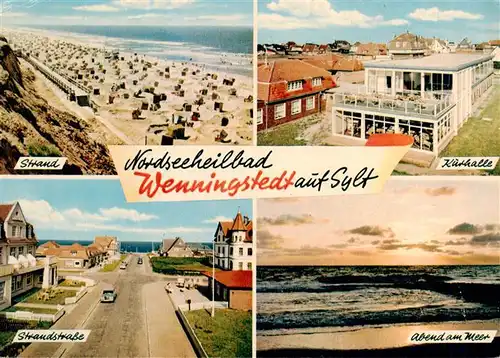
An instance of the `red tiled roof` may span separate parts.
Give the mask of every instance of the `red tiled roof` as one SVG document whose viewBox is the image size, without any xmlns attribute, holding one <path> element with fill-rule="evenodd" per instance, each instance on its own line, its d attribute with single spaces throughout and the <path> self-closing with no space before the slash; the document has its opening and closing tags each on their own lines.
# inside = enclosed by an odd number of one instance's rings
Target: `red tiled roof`
<svg viewBox="0 0 500 358">
<path fill-rule="evenodd" d="M 490 40 L 489 43 L 491 46 L 500 46 L 500 40 Z"/>
<path fill-rule="evenodd" d="M 252 271 L 248 270 L 240 270 L 238 271 L 219 271 L 215 272 L 215 280 L 221 284 L 228 288 L 232 288 L 247 289 L 252 290 Z M 213 278 L 212 272 L 203 272 L 203 276 L 204 275 L 208 277 Z"/>
<path fill-rule="evenodd" d="M 296 96 L 317 93 L 327 89 L 335 87 L 335 83 L 330 73 L 324 69 L 303 61 L 296 59 L 281 59 L 258 65 L 258 99 L 267 103 Z M 320 77 L 324 79 L 323 86 L 312 88 L 305 88 L 300 91 L 295 91 L 292 93 L 286 93 L 286 83 L 289 82 L 315 78 Z"/>
<path fill-rule="evenodd" d="M 351 58 L 344 58 L 346 57 L 339 59 L 339 61 L 335 63 L 335 64 L 333 69 L 337 71 L 360 71 L 364 69 L 364 67 L 361 61 L 357 59 Z"/>
<path fill-rule="evenodd" d="M 367 44 L 358 44 L 356 54 L 361 55 L 375 56 L 382 55 L 386 55 L 387 53 L 387 48 L 385 44 L 369 43 L 365 43 Z"/>
<path fill-rule="evenodd" d="M 234 220 L 232 225 L 231 230 L 236 231 L 242 231 L 246 230 L 246 228 L 244 224 L 242 216 L 240 212 L 238 212 Z"/>
<path fill-rule="evenodd" d="M 12 207 L 15 205 L 11 204 L 1 204 L 0 207 L 0 220 L 5 221 L 5 220 L 12 209 Z"/>
</svg>

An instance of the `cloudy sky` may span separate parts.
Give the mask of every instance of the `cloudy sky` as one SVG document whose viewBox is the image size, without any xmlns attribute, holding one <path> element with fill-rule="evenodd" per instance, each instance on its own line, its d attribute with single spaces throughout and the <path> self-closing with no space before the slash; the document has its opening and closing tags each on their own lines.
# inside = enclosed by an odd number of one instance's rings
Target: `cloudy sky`
<svg viewBox="0 0 500 358">
<path fill-rule="evenodd" d="M 484 0 L 466 1 L 444 0 L 439 1 L 421 0 L 404 1 L 400 0 L 352 0 L 348 1 L 326 0 L 258 0 L 259 43 L 295 41 L 299 43 L 310 42 L 325 43 L 340 39 L 365 42 L 388 42 L 394 35 L 408 30 L 417 34 L 428 37 L 434 36 L 459 42 L 465 36 L 477 42 L 500 38 L 499 21 L 500 9 L 498 0 Z"/>
<path fill-rule="evenodd" d="M 179 236 L 190 242 L 208 242 L 212 240 L 219 220 L 232 220 L 240 207 L 241 212 L 251 217 L 252 203 L 247 200 L 237 200 L 169 203 L 144 203 L 132 204 L 126 203 L 119 180 L 86 180 L 82 179 L 64 180 L 54 178 L 50 180 L 30 179 L 0 179 L 0 203 L 7 204 L 19 201 L 27 220 L 34 225 L 35 232 L 39 240 L 93 240 L 94 236 L 101 235 L 117 236 L 122 241 L 159 241 L 163 238 Z"/>
<path fill-rule="evenodd" d="M 228 25 L 241 26 L 251 26 L 253 22 L 253 5 L 252 0 L 3 0 L 3 14 L 0 9 L 0 12 L 4 25 L 20 24 L 26 25 L 135 25 L 190 26 L 194 25 L 207 26 L 224 26 Z"/>
<path fill-rule="evenodd" d="M 257 237 L 258 265 L 383 265 L 500 264 L 500 203 L 498 183 L 489 181 L 460 181 L 418 180 L 410 181 L 393 180 L 388 182 L 383 193 L 374 195 L 359 195 L 288 199 L 267 199 L 258 201 Z"/>
</svg>

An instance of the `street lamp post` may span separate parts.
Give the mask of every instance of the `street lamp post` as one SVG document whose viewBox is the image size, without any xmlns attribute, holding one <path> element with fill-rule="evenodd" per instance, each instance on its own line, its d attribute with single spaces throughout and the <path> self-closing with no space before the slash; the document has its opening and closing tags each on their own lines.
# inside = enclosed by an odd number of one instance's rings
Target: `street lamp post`
<svg viewBox="0 0 500 358">
<path fill-rule="evenodd" d="M 212 306 L 211 317 L 214 317 L 215 313 L 215 242 L 212 246 Z"/>
</svg>

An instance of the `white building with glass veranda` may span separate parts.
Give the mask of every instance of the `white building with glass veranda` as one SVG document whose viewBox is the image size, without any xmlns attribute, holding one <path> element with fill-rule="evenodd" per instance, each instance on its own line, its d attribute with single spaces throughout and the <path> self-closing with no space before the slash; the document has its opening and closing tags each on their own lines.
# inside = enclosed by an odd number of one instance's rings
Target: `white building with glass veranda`
<svg viewBox="0 0 500 358">
<path fill-rule="evenodd" d="M 437 156 L 457 134 L 459 129 L 471 114 L 474 103 L 493 85 L 493 58 L 490 54 L 439 54 L 420 58 L 374 62 L 365 64 L 365 88 L 357 93 L 334 92 L 332 135 L 339 138 L 343 144 L 363 144 L 372 133 L 402 133 L 414 137 L 413 150 Z"/>
</svg>

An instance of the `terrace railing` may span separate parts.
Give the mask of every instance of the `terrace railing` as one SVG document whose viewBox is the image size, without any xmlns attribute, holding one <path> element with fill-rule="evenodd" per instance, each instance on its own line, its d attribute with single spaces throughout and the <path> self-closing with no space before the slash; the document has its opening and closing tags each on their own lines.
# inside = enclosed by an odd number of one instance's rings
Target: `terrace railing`
<svg viewBox="0 0 500 358">
<path fill-rule="evenodd" d="M 451 96 L 443 96 L 442 100 L 423 99 L 418 96 L 384 96 L 376 94 L 363 94 L 337 93 L 334 96 L 335 106 L 345 106 L 360 109 L 375 109 L 382 112 L 398 113 L 410 116 L 416 116 L 437 117 L 445 110 L 452 105 Z"/>
</svg>

